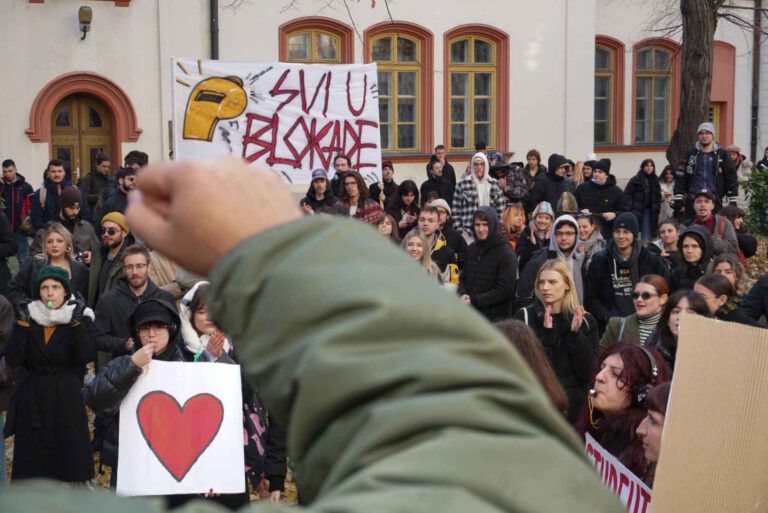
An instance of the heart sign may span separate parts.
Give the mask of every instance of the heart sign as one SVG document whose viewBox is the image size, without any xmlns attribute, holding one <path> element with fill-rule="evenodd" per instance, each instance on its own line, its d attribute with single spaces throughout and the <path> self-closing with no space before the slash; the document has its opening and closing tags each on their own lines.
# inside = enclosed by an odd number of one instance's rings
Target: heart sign
<svg viewBox="0 0 768 513">
<path fill-rule="evenodd" d="M 177 482 L 181 482 L 197 460 L 215 438 L 222 424 L 223 416 L 223 403 L 216 397 L 207 393 L 198 394 L 189 398 L 182 407 L 172 396 L 162 391 L 152 391 L 142 397 L 137 406 L 137 417 L 141 432 L 149 447 L 161 463 Z"/>
</svg>

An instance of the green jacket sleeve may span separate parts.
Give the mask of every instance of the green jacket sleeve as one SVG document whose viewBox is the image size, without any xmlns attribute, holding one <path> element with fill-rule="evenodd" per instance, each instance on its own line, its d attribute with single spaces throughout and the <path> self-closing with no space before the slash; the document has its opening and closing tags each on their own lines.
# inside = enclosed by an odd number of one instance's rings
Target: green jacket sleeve
<svg viewBox="0 0 768 513">
<path fill-rule="evenodd" d="M 245 241 L 220 260 L 210 275 L 209 312 L 238 347 L 243 374 L 255 385 L 274 418 L 288 429 L 287 442 L 297 487 L 310 512 L 406 511 L 477 512 L 622 512 L 622 507 L 603 484 L 585 456 L 584 445 L 555 410 L 521 358 L 493 327 L 451 293 L 444 290 L 400 250 L 362 223 L 313 216 L 269 230 Z M 79 501 L 74 511 L 121 511 L 111 499 Z M 26 499 L 38 506 L 52 494 L 27 494 Z M 191 505 L 182 511 L 213 511 L 210 505 Z M 251 510 L 271 511 L 277 507 L 259 504 Z M 14 511 L 40 511 L 31 506 Z M 0 503 L 10 494 L 2 493 Z"/>
</svg>

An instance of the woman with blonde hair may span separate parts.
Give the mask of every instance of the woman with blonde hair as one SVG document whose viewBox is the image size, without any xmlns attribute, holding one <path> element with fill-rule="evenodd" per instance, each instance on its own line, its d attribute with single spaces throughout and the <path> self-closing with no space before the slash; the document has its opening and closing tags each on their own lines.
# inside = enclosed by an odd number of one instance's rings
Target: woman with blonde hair
<svg viewBox="0 0 768 513">
<path fill-rule="evenodd" d="M 516 204 L 510 204 L 504 209 L 501 222 L 506 238 L 513 249 L 515 249 L 517 244 L 518 238 L 525 228 L 526 219 L 524 207 L 520 204 L 514 203 Z"/>
<path fill-rule="evenodd" d="M 73 243 L 71 234 L 61 223 L 51 222 L 45 230 L 43 240 L 43 252 L 27 259 L 8 285 L 8 298 L 17 310 L 19 305 L 32 299 L 34 295 L 34 284 L 41 270 L 47 265 L 59 267 L 65 269 L 69 276 L 72 293 L 87 299 L 89 276 L 89 271 L 87 267 L 73 258 Z"/>
<path fill-rule="evenodd" d="M 525 322 L 537 335 L 568 398 L 568 420 L 573 422 L 584 404 L 593 368 L 594 359 L 598 346 L 598 325 L 596 320 L 580 305 L 574 280 L 567 265 L 559 260 L 548 260 L 541 267 L 536 278 L 534 305 L 521 309 L 515 314 L 514 318 Z"/>
<path fill-rule="evenodd" d="M 431 259 L 427 238 L 417 229 L 413 229 L 406 234 L 401 243 L 403 249 L 416 261 L 423 267 L 432 278 L 436 278 L 441 284 L 444 280 L 437 265 Z"/>
<path fill-rule="evenodd" d="M 576 188 L 584 182 L 584 175 L 583 171 L 584 165 L 584 161 L 577 161 L 574 167 L 573 175 L 570 179 L 575 189 Z"/>
</svg>

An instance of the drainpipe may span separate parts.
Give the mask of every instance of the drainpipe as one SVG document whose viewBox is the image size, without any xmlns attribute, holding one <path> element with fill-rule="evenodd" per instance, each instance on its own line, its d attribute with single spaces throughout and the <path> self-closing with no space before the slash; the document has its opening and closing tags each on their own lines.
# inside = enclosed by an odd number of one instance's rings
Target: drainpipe
<svg viewBox="0 0 768 513">
<path fill-rule="evenodd" d="M 210 58 L 213 60 L 219 60 L 219 42 L 218 35 L 219 31 L 218 26 L 218 0 L 210 0 Z"/>
<path fill-rule="evenodd" d="M 760 54 L 762 7 L 762 0 L 756 0 L 754 12 L 753 47 L 753 63 L 752 86 L 751 125 L 751 136 L 750 157 L 752 162 L 757 162 L 757 150 L 758 118 L 760 85 Z"/>
</svg>

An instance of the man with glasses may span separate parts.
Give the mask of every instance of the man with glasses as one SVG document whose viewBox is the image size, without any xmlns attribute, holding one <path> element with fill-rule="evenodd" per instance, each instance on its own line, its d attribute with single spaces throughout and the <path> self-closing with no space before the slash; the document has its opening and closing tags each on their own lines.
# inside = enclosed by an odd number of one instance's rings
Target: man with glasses
<svg viewBox="0 0 768 513">
<path fill-rule="evenodd" d="M 578 251 L 579 237 L 578 222 L 570 215 L 563 215 L 554 220 L 549 241 L 549 247 L 540 249 L 533 253 L 531 258 L 521 274 L 518 284 L 515 301 L 515 311 L 533 304 L 536 277 L 540 268 L 547 260 L 558 259 L 567 264 L 574 279 L 579 300 L 583 305 L 584 297 L 584 280 L 587 271 L 585 263 L 584 253 Z"/>
<path fill-rule="evenodd" d="M 118 212 L 112 212 L 102 217 L 100 234 L 102 243 L 99 251 L 94 251 L 91 257 L 91 263 L 89 279 L 88 305 L 92 307 L 96 305 L 99 298 L 105 291 L 110 290 L 116 286 L 118 280 L 124 276 L 122 266 L 123 254 L 126 248 L 131 245 L 134 241 L 124 216 Z"/>
</svg>

